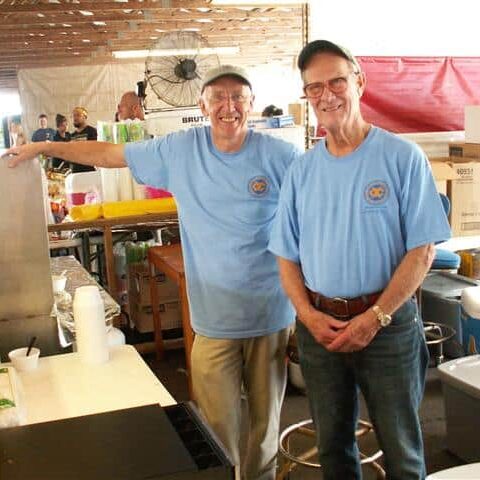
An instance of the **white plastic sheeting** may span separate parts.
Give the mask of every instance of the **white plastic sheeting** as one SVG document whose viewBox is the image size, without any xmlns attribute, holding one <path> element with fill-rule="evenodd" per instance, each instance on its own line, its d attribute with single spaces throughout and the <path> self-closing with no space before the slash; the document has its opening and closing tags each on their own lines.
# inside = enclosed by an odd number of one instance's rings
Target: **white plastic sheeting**
<svg viewBox="0 0 480 480">
<path fill-rule="evenodd" d="M 55 114 L 60 113 L 69 118 L 69 132 L 74 130 L 71 117 L 72 109 L 76 106 L 84 106 L 89 112 L 88 123 L 95 127 L 98 120 L 113 120 L 121 95 L 127 91 L 136 89 L 136 83 L 144 78 L 144 63 L 121 64 L 91 65 L 48 68 L 25 69 L 18 71 L 19 91 L 23 114 L 23 124 L 29 139 L 38 125 L 38 115 L 45 112 L 48 116 L 49 126 L 55 128 Z"/>
</svg>

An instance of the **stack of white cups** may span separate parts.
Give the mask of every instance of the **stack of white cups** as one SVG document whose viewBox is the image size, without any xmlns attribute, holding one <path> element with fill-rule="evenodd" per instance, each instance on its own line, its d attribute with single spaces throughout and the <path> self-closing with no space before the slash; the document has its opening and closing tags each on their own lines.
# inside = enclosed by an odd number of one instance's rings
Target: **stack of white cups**
<svg viewBox="0 0 480 480">
<path fill-rule="evenodd" d="M 74 298 L 73 307 L 76 337 L 77 351 L 82 362 L 89 364 L 101 364 L 107 362 L 109 358 L 109 351 L 107 339 L 104 304 L 97 286 L 84 286 L 76 289 Z"/>
</svg>

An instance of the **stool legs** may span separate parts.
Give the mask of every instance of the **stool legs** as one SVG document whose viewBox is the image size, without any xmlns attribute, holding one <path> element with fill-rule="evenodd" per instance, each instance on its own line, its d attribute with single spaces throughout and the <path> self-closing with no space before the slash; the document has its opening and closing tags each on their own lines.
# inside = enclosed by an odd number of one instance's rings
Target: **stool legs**
<svg viewBox="0 0 480 480">
<path fill-rule="evenodd" d="M 316 446 L 294 455 L 291 450 L 290 437 L 294 434 L 298 434 L 315 439 L 316 435 L 313 426 L 313 421 L 309 419 L 292 425 L 286 428 L 280 435 L 279 448 L 279 452 L 284 458 L 284 463 L 277 475 L 276 480 L 283 480 L 287 478 L 289 473 L 298 465 L 316 469 L 321 469 L 321 464 L 309 460 L 318 454 Z M 360 453 L 362 465 L 367 465 L 374 469 L 378 480 L 383 480 L 386 478 L 384 470 L 377 461 L 383 454 L 382 450 L 378 450 L 371 455 Z M 373 432 L 373 426 L 368 422 L 359 419 L 356 434 L 357 439 Z"/>
</svg>

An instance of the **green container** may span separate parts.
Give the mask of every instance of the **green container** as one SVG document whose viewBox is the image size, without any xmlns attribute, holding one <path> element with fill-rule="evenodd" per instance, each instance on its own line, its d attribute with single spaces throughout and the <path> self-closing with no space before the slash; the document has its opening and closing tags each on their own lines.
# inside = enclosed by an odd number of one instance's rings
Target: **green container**
<svg viewBox="0 0 480 480">
<path fill-rule="evenodd" d="M 127 124 L 126 124 L 122 122 L 118 122 L 113 124 L 113 135 L 114 143 L 119 144 L 127 143 L 128 141 L 128 129 Z"/>
<path fill-rule="evenodd" d="M 134 121 L 128 124 L 128 141 L 133 142 L 140 141 L 144 140 L 145 134 L 144 126 L 142 122 L 136 121 Z"/>
<path fill-rule="evenodd" d="M 100 131 L 102 132 L 102 141 L 109 142 L 113 142 L 113 126 L 112 122 L 100 122 L 102 123 Z"/>
</svg>

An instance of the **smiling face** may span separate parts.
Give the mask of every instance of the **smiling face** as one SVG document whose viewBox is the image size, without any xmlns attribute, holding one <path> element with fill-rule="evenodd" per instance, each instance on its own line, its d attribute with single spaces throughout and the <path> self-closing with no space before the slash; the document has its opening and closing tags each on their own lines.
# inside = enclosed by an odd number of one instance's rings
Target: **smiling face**
<svg viewBox="0 0 480 480">
<path fill-rule="evenodd" d="M 213 82 L 205 88 L 200 101 L 200 105 L 203 115 L 210 118 L 213 139 L 216 146 L 222 150 L 226 147 L 228 151 L 237 150 L 240 148 L 247 133 L 248 127 L 247 122 L 249 113 L 253 107 L 253 96 L 250 87 L 243 82 L 239 78 L 231 76 L 225 76 L 218 79 Z"/>
<path fill-rule="evenodd" d="M 313 108 L 319 124 L 330 132 L 349 129 L 353 127 L 362 120 L 360 112 L 360 99 L 365 89 L 365 77 L 363 73 L 357 73 L 352 63 L 340 56 L 330 53 L 319 53 L 311 59 L 303 73 L 304 86 L 319 84 L 326 85 L 321 95 L 310 97 L 307 91 L 308 100 Z M 342 88 L 338 88 L 339 82 L 343 84 Z"/>
</svg>

